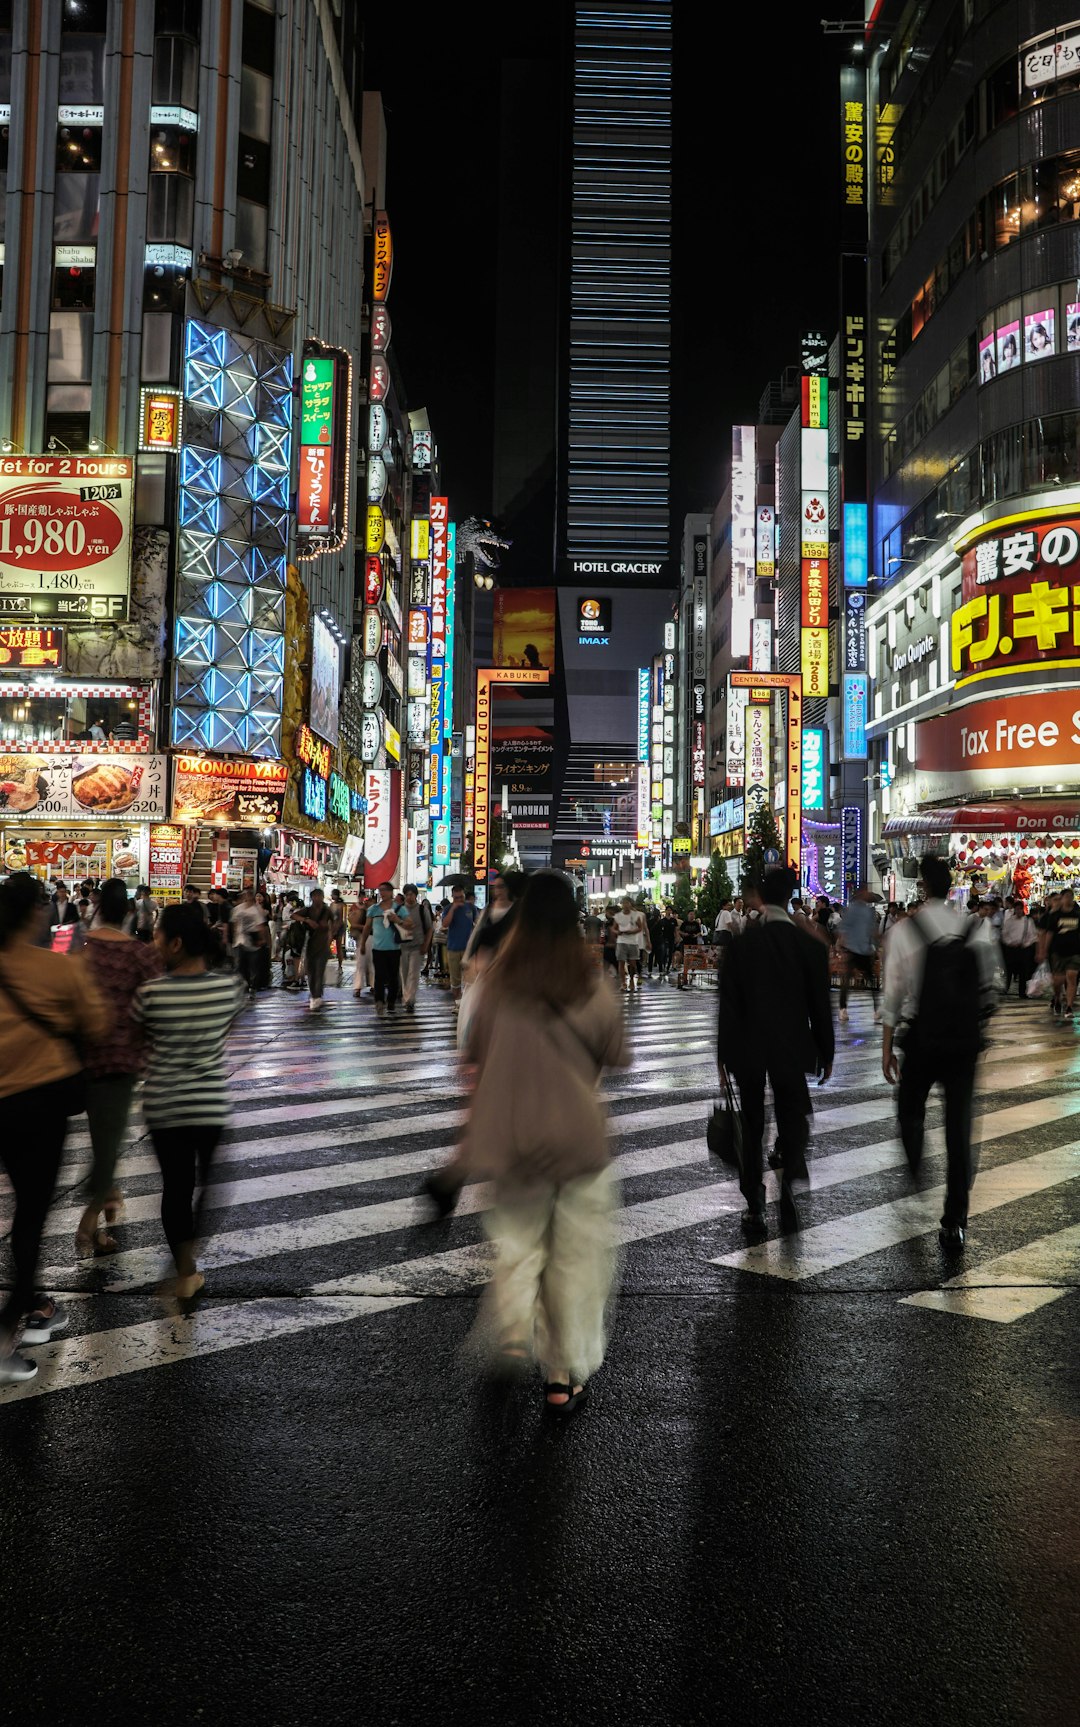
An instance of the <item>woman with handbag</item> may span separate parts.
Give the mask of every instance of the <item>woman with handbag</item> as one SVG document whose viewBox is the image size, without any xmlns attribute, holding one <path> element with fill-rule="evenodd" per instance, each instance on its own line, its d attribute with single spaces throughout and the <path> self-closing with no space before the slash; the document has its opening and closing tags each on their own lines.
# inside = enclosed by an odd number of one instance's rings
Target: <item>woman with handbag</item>
<svg viewBox="0 0 1080 1727">
<path fill-rule="evenodd" d="M 580 1405 L 605 1353 L 607 1310 L 614 1285 L 615 1259 L 612 1223 L 617 1194 L 597 1084 L 604 1067 L 630 1065 L 619 1000 L 599 974 L 579 930 L 573 891 L 564 876 L 542 871 L 530 879 L 518 906 L 513 928 L 488 971 L 468 1029 L 464 1058 L 477 1068 L 468 1125 L 455 1164 L 461 1178 L 494 1180 L 495 1204 L 485 1220 L 498 1252 L 487 1305 L 501 1362 L 510 1367 L 536 1359 L 542 1366 L 547 1406 L 553 1413 L 567 1415 Z"/>
<path fill-rule="evenodd" d="M 60 1164 L 69 1116 L 84 1108 L 79 1040 L 99 1038 L 106 1029 L 106 1011 L 83 956 L 52 953 L 37 945 L 48 914 L 48 896 L 29 873 L 17 873 L 0 886 L 0 1161 L 14 1191 L 15 1207 L 10 1236 L 14 1270 L 13 1286 L 0 1312 L 0 1384 L 33 1379 L 37 1365 L 14 1348 L 23 1319 L 22 1344 L 46 1343 L 69 1323 L 67 1313 L 35 1283 L 41 1239 Z"/>
</svg>

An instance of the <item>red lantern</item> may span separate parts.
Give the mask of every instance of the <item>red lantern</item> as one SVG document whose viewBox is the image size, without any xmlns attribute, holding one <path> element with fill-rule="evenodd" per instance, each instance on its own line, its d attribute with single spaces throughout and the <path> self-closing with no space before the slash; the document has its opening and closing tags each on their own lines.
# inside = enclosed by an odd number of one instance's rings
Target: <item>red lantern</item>
<svg viewBox="0 0 1080 1727">
<path fill-rule="evenodd" d="M 962 864 L 966 861 L 968 854 L 966 850 L 963 850 L 958 853 L 958 861 Z"/>
</svg>

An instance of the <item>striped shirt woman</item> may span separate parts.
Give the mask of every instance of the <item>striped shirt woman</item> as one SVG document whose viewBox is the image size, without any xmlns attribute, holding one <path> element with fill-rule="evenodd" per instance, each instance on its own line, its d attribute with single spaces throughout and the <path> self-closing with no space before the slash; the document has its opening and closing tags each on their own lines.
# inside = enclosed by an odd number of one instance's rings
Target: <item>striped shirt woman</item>
<svg viewBox="0 0 1080 1727">
<path fill-rule="evenodd" d="M 228 1112 L 223 1053 L 229 1029 L 244 1001 L 244 986 L 234 974 L 207 970 L 207 954 L 215 939 L 198 906 L 180 904 L 164 908 L 153 937 L 166 969 L 165 975 L 142 986 L 132 1006 L 132 1017 L 143 1027 L 150 1050 L 143 1097 L 143 1111 L 162 1173 L 162 1224 L 177 1269 L 176 1294 L 181 1303 L 189 1302 L 204 1285 L 194 1259 L 198 1217 L 193 1204 L 197 1174 L 201 1199 Z"/>
</svg>

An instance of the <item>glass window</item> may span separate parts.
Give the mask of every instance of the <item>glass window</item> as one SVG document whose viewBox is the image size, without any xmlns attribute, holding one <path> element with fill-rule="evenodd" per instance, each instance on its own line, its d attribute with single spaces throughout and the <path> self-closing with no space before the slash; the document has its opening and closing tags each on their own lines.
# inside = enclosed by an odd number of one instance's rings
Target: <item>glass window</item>
<svg viewBox="0 0 1080 1727">
<path fill-rule="evenodd" d="M 201 0 L 156 0 L 155 21 L 155 33 L 187 34 L 197 41 L 200 34 L 201 12 Z"/>
<path fill-rule="evenodd" d="M 268 208 L 238 197 L 235 231 L 235 244 L 242 252 L 243 267 L 263 272 L 266 267 L 268 216 Z"/>
<path fill-rule="evenodd" d="M 1058 159 L 1057 164 L 1047 164 L 1046 167 L 1056 167 L 1058 175 L 1058 210 L 1057 219 L 1062 222 L 1080 220 L 1080 154 L 1072 154 Z"/>
<path fill-rule="evenodd" d="M 1030 171 L 1032 191 L 1031 201 L 1025 204 L 1022 214 L 1024 231 L 1043 229 L 1057 223 L 1059 219 L 1059 181 L 1058 164 L 1055 160 L 1035 163 Z"/>
<path fill-rule="evenodd" d="M 153 104 L 165 106 L 181 106 L 194 110 L 198 107 L 198 49 L 193 42 L 178 36 L 159 36 L 155 42 L 153 80 Z"/>
<path fill-rule="evenodd" d="M 93 309 L 95 302 L 95 291 L 96 269 L 91 266 L 57 266 L 54 271 L 53 296 L 52 304 L 54 310 L 70 310 Z"/>
<path fill-rule="evenodd" d="M 141 454 L 138 461 L 135 494 L 135 519 L 137 524 L 163 524 L 167 519 L 166 491 L 167 461 L 165 454 Z"/>
<path fill-rule="evenodd" d="M 45 430 L 46 450 L 53 438 L 62 449 L 83 453 L 88 449 L 89 437 L 90 385 L 52 385 L 47 389 Z"/>
<path fill-rule="evenodd" d="M 54 241 L 57 245 L 93 242 L 97 237 L 99 210 L 99 175 L 95 173 L 66 173 L 56 177 L 54 192 Z"/>
<path fill-rule="evenodd" d="M 242 63 L 268 75 L 274 73 L 275 23 L 273 17 L 268 17 L 266 9 L 251 4 L 250 0 L 246 0 L 244 7 L 242 33 Z"/>
<path fill-rule="evenodd" d="M 134 742 L 138 739 L 139 719 L 138 700 L 133 691 L 121 687 L 106 695 L 86 696 L 62 692 L 53 696 L 10 696 L 0 699 L 0 736 L 6 742 L 16 741 L 22 744 L 89 741 L 91 724 L 99 724 L 107 738 L 122 742 Z"/>
<path fill-rule="evenodd" d="M 147 221 L 147 240 L 152 243 L 171 242 L 183 245 L 190 245 L 193 221 L 193 182 L 185 176 L 169 173 L 150 173 Z"/>
<path fill-rule="evenodd" d="M 94 316 L 80 312 L 61 312 L 50 315 L 48 374 L 51 383 L 89 382 L 91 374 Z"/>
<path fill-rule="evenodd" d="M 195 170 L 195 135 L 177 127 L 155 127 L 151 137 L 150 168 L 153 173 L 179 172 L 193 175 Z"/>
<path fill-rule="evenodd" d="M 147 268 L 144 274 L 143 301 L 145 310 L 177 312 L 183 312 L 185 301 L 185 287 L 187 278 L 184 271 L 175 266 L 155 265 Z"/>
<path fill-rule="evenodd" d="M 142 352 L 141 371 L 142 381 L 150 383 L 167 383 L 172 379 L 174 318 L 172 312 L 144 311 L 142 331 Z"/>
<path fill-rule="evenodd" d="M 261 204 L 268 204 L 270 196 L 270 147 L 241 134 L 239 141 L 237 175 L 237 197 Z"/>
<path fill-rule="evenodd" d="M 105 34 L 85 34 L 70 32 L 65 29 L 61 38 L 58 101 L 61 106 L 98 105 L 103 104 Z"/>
<path fill-rule="evenodd" d="M 1019 77 L 1016 57 L 1011 57 L 986 80 L 984 86 L 984 126 L 986 131 L 992 130 L 1018 111 L 1019 103 Z"/>
<path fill-rule="evenodd" d="M 997 187 L 991 195 L 993 210 L 993 246 L 995 250 L 1005 248 L 1019 237 L 1021 224 L 1021 213 L 1025 192 L 1030 192 L 1030 173 L 1015 175 Z"/>
<path fill-rule="evenodd" d="M 244 64 L 241 70 L 240 131 L 251 139 L 266 143 L 270 141 L 272 101 L 272 82 L 270 77 Z"/>
<path fill-rule="evenodd" d="M 65 125 L 58 127 L 56 164 L 58 172 L 74 171 L 82 173 L 99 170 L 101 164 L 102 128 L 97 126 L 78 127 Z"/>
</svg>

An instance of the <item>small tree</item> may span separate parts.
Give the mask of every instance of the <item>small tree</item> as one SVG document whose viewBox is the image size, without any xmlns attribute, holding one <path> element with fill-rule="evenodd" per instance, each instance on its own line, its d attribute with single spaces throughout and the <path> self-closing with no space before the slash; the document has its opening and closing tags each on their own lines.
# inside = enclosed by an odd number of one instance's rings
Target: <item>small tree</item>
<svg viewBox="0 0 1080 1727">
<path fill-rule="evenodd" d="M 693 914 L 694 906 L 693 896 L 689 872 L 678 874 L 671 900 L 674 911 L 680 922 L 688 918 Z"/>
<path fill-rule="evenodd" d="M 748 885 L 762 882 L 767 866 L 765 856 L 767 850 L 776 850 L 783 858 L 783 848 L 778 828 L 772 810 L 764 804 L 751 817 L 748 830 L 749 838 L 744 869 L 740 879 L 740 891 L 744 891 Z"/>
<path fill-rule="evenodd" d="M 724 900 L 734 897 L 734 891 L 725 860 L 718 851 L 713 851 L 708 871 L 698 899 L 698 915 L 709 930 L 714 926 Z"/>
</svg>

